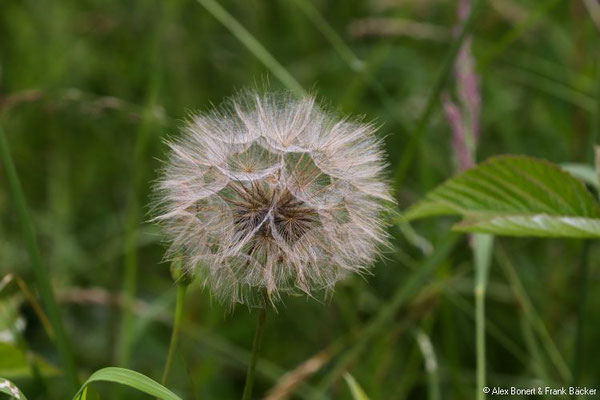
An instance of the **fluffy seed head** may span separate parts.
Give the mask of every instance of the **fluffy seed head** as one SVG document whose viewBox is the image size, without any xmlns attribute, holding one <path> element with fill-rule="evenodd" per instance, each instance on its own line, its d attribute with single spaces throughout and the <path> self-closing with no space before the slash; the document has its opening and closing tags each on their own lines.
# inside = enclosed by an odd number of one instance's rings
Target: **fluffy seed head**
<svg viewBox="0 0 600 400">
<path fill-rule="evenodd" d="M 385 201 L 391 201 L 387 184 L 382 176 L 385 165 L 380 141 L 375 137 L 373 125 L 333 117 L 317 106 L 314 97 L 296 99 L 286 94 L 263 94 L 246 93 L 230 101 L 220 109 L 193 117 L 186 125 L 180 137 L 169 142 L 170 154 L 156 186 L 158 215 L 155 219 L 163 225 L 171 244 L 168 254 L 183 260 L 187 270 L 196 273 L 220 300 L 253 304 L 261 290 L 265 290 L 272 301 L 279 298 L 279 293 L 300 291 L 309 294 L 314 290 L 332 289 L 335 283 L 348 273 L 364 271 L 377 257 L 379 246 L 387 241 L 381 216 Z"/>
</svg>

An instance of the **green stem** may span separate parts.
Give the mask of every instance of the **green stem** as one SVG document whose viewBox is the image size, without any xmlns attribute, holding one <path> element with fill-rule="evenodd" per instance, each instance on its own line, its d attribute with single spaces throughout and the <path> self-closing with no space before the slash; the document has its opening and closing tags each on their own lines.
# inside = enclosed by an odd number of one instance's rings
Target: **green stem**
<svg viewBox="0 0 600 400">
<path fill-rule="evenodd" d="M 420 328 L 415 335 L 424 360 L 425 371 L 427 375 L 428 393 L 428 400 L 440 400 L 441 398 L 439 379 L 439 371 L 438 364 L 432 344 L 428 334 L 423 331 Z"/>
<path fill-rule="evenodd" d="M 252 350 L 252 357 L 247 372 L 246 380 L 242 398 L 242 400 L 250 400 L 252 397 L 252 391 L 255 378 L 256 368 L 259 353 L 263 335 L 266 316 L 266 301 L 261 308 L 258 315 L 256 328 Z"/>
<path fill-rule="evenodd" d="M 572 381 L 572 374 L 558 348 L 539 314 L 536 311 L 518 275 L 515 267 L 503 248 L 497 248 L 495 255 L 499 265 L 503 268 L 507 278 L 520 307 L 522 308 L 525 315 L 531 325 L 537 332 L 550 358 L 563 381 L 568 382 Z"/>
<path fill-rule="evenodd" d="M 277 79 L 291 91 L 300 96 L 306 95 L 306 92 L 298 82 L 273 56 L 258 40 L 215 0 L 197 0 L 200 4 L 222 24 L 267 68 Z"/>
<path fill-rule="evenodd" d="M 472 236 L 473 240 L 473 249 L 475 261 L 475 285 L 474 289 L 475 303 L 476 358 L 476 398 L 480 400 L 485 399 L 484 388 L 486 385 L 486 355 L 485 332 L 485 299 L 488 276 L 491 260 L 493 241 L 493 236 L 485 234 L 476 234 Z"/>
<path fill-rule="evenodd" d="M 476 285 L 475 290 L 476 333 L 476 378 L 477 386 L 476 384 L 477 399 L 485 399 L 485 395 L 483 392 L 486 382 L 485 369 L 486 360 L 485 347 L 485 286 Z"/>
<path fill-rule="evenodd" d="M 582 255 L 579 274 L 579 290 L 577 314 L 577 321 L 575 339 L 575 347 L 573 365 L 573 385 L 578 386 L 583 365 L 584 337 L 583 338 L 587 296 L 589 276 L 590 252 L 591 243 L 588 239 L 583 245 Z"/>
<path fill-rule="evenodd" d="M 429 96 L 425 107 L 419 119 L 416 127 L 406 146 L 400 159 L 401 160 L 396 170 L 393 183 L 396 190 L 401 186 L 411 164 L 418 150 L 419 146 L 439 101 L 440 95 L 446 84 L 453 68 L 455 59 L 464 41 L 474 28 L 476 19 L 483 5 L 484 0 L 475 0 L 471 11 L 458 36 L 450 48 L 443 63 L 442 69 Z"/>
<path fill-rule="evenodd" d="M 187 287 L 187 284 L 183 283 L 178 283 L 177 288 L 176 303 L 174 320 L 168 353 L 161 381 L 162 385 L 166 385 L 172 366 L 180 332 L 181 325 L 183 318 L 185 299 Z"/>
<path fill-rule="evenodd" d="M 162 68 L 161 61 L 161 42 L 165 28 L 163 23 L 159 23 L 149 44 L 148 88 L 146 101 L 136 135 L 136 140 L 133 152 L 131 183 L 126 213 L 126 218 L 124 246 L 124 266 L 122 280 L 122 295 L 126 306 L 121 316 L 120 329 L 116 351 L 117 361 L 120 366 L 127 367 L 130 361 L 131 351 L 133 344 L 133 315 L 132 311 L 138 286 L 139 259 L 138 248 L 140 225 L 143 219 L 142 200 L 146 183 L 145 179 L 148 165 L 148 150 L 156 130 L 156 122 L 155 109 L 161 86 Z M 172 15 L 174 11 L 173 7 L 165 4 L 158 12 L 167 15 Z M 169 16 L 165 16 L 160 22 L 167 21 Z"/>
<path fill-rule="evenodd" d="M 408 278 L 398 288 L 390 301 L 380 308 L 376 316 L 373 317 L 360 332 L 357 336 L 356 342 L 346 351 L 341 356 L 337 362 L 325 376 L 318 385 L 318 389 L 324 394 L 329 387 L 346 371 L 349 365 L 360 356 L 362 352 L 366 349 L 369 342 L 375 335 L 385 329 L 386 325 L 396 314 L 399 308 L 405 304 L 406 300 L 417 294 L 431 277 L 437 268 L 454 248 L 458 241 L 459 236 L 454 233 L 449 233 L 445 239 L 436 246 L 432 254 L 425 259 L 418 270 Z"/>
<path fill-rule="evenodd" d="M 17 214 L 21 225 L 23 237 L 28 250 L 36 280 L 38 291 L 54 331 L 56 343 L 71 390 L 76 391 L 78 387 L 78 382 L 75 363 L 71 348 L 63 323 L 61 314 L 56 301 L 47 268 L 41 257 L 32 221 L 21 184 L 14 164 L 4 132 L 0 125 L 0 157 L 2 161 L 16 208 Z"/>
</svg>

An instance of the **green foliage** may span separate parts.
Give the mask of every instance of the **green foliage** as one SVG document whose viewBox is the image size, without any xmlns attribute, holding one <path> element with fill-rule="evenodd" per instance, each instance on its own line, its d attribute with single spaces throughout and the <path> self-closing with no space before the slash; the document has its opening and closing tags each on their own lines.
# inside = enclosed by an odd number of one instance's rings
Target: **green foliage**
<svg viewBox="0 0 600 400">
<path fill-rule="evenodd" d="M 0 342 L 0 376 L 3 376 L 12 379 L 31 377 L 31 361 L 29 361 L 27 357 L 29 356 L 16 346 L 9 343 Z M 39 355 L 30 355 L 38 368 L 40 373 L 47 377 L 60 375 L 60 371 Z"/>
<path fill-rule="evenodd" d="M 369 400 L 369 398 L 365 392 L 352 375 L 348 373 L 344 373 L 344 378 L 351 392 L 353 400 Z"/>
<path fill-rule="evenodd" d="M 428 194 L 424 200 L 411 207 L 404 216 L 409 220 L 436 215 L 460 215 L 464 220 L 453 228 L 458 231 L 488 233 L 499 235 L 586 238 L 600 238 L 600 209 L 594 199 L 581 182 L 551 163 L 523 156 L 496 156 L 478 166 L 450 179 Z"/>
<path fill-rule="evenodd" d="M 146 394 L 156 397 L 161 400 L 182 400 L 181 398 L 160 384 L 140 373 L 128 369 L 112 367 L 108 367 L 97 371 L 90 376 L 82 386 L 72 400 L 85 400 L 85 390 L 91 383 L 98 382 L 106 382 L 117 383 L 128 386 Z"/>
<path fill-rule="evenodd" d="M 158 381 L 168 353 L 176 290 L 163 258 L 165 248 L 155 227 L 148 223 L 149 188 L 164 157 L 163 137 L 176 137 L 183 118 L 217 104 L 237 90 L 267 81 L 271 89 L 300 88 L 317 93 L 322 101 L 343 113 L 362 115 L 379 125 L 390 165 L 388 175 L 400 177 L 395 195 L 402 210 L 454 173 L 452 132 L 440 103 L 440 93 L 458 99 L 450 50 L 457 49 L 457 2 L 365 0 L 334 1 L 144 0 L 0 0 L 0 117 L 26 200 L 39 250 L 72 343 L 79 377 L 107 365 L 118 365 L 119 335 L 128 330 L 129 367 Z M 439 364 L 439 383 L 444 400 L 474 399 L 476 362 L 475 341 L 474 253 L 463 235 L 448 234 L 448 218 L 433 218 L 418 224 L 390 228 L 391 249 L 364 277 L 348 277 L 325 302 L 291 296 L 267 324 L 256 376 L 255 397 L 260 398 L 291 375 L 299 379 L 290 398 L 350 400 L 352 396 L 342 377 L 348 369 L 372 399 L 425 399 L 430 392 L 422 358 L 410 332 L 425 326 Z M 476 157 L 481 160 L 496 154 L 527 154 L 559 164 L 592 188 L 590 146 L 598 137 L 600 73 L 598 55 L 600 36 L 583 2 L 548 0 L 486 1 L 472 24 L 472 53 L 481 89 L 481 128 Z M 497 237 L 485 295 L 486 380 L 489 386 L 570 385 L 575 374 L 575 334 L 580 300 L 576 280 L 586 278 L 578 269 L 583 247 L 580 240 L 526 240 Z M 168 387 L 186 399 L 240 399 L 256 320 L 243 306 L 232 310 L 220 306 L 198 285 L 192 283 Z M 0 165 L 0 278 L 10 273 L 20 275 L 44 308 L 28 248 L 4 167 Z M 56 365 L 63 364 L 37 304 L 21 294 L 13 308 L 14 283 L 1 293 L 0 306 L 9 304 L 11 313 L 0 331 L 22 318 L 20 355 L 29 350 Z M 590 240 L 588 290 L 579 380 L 583 386 L 600 387 L 597 370 L 600 300 L 592 284 L 597 280 L 600 246 Z M 20 375 L 15 381 L 30 399 L 69 400 L 78 388 L 66 384 L 66 372 L 49 378 L 41 365 L 41 379 Z M 122 301 L 125 246 L 137 250 L 139 270 L 128 308 Z M 107 399 L 150 400 L 148 394 L 107 382 L 89 386 L 88 400 L 97 388 Z M 301 364 L 315 367 L 309 375 L 292 374 Z M 131 325 L 119 323 L 122 310 L 131 310 Z M 131 204 L 133 186 L 137 186 L 137 216 Z"/>
<path fill-rule="evenodd" d="M 6 379 L 0 377 L 0 392 L 8 395 L 10 399 L 21 400 L 27 400 L 25 396 L 21 392 L 19 388 L 13 383 Z"/>
<path fill-rule="evenodd" d="M 74 388 L 77 382 L 76 369 L 69 341 L 65 331 L 60 310 L 57 304 L 47 268 L 39 249 L 32 220 L 19 177 L 17 173 L 3 128 L 0 125 L 0 157 L 6 173 L 10 190 L 21 226 L 23 239 L 26 244 L 29 255 L 36 277 L 36 284 L 55 334 L 57 347 L 62 360 L 64 369 L 69 379 L 70 385 Z"/>
</svg>

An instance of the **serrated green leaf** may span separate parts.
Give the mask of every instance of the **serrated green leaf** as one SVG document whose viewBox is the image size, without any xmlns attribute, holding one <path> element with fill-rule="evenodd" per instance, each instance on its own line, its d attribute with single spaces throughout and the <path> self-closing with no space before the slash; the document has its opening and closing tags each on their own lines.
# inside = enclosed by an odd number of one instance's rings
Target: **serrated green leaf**
<svg viewBox="0 0 600 400">
<path fill-rule="evenodd" d="M 109 367 L 97 371 L 90 376 L 74 397 L 73 400 L 82 400 L 82 394 L 89 384 L 96 382 L 108 382 L 117 383 L 128 386 L 162 400 L 182 400 L 181 398 L 163 386 L 142 374 L 128 369 L 113 367 Z"/>
<path fill-rule="evenodd" d="M 348 373 L 344 373 L 344 378 L 346 382 L 350 389 L 352 396 L 354 400 L 369 400 L 368 396 L 366 394 L 354 378 L 353 376 Z"/>
<path fill-rule="evenodd" d="M 591 194 L 581 182 L 555 165 L 546 161 L 523 156 L 497 156 L 447 181 L 428 194 L 425 199 L 409 209 L 404 216 L 409 220 L 437 215 L 460 215 L 465 219 L 454 228 L 459 231 L 488 233 L 498 235 L 584 238 L 600 238 L 600 209 Z"/>
<path fill-rule="evenodd" d="M 0 377 L 0 392 L 8 395 L 12 399 L 23 400 L 27 400 L 20 390 L 15 384 L 8 380 Z"/>
</svg>

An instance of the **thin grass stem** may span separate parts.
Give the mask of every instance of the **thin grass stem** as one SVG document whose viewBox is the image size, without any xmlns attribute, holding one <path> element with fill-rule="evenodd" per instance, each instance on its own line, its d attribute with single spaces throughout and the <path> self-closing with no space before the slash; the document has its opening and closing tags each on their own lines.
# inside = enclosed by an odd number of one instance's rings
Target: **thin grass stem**
<svg viewBox="0 0 600 400">
<path fill-rule="evenodd" d="M 390 301 L 380 309 L 379 313 L 374 317 L 371 320 L 357 336 L 358 338 L 355 344 L 343 354 L 337 363 L 333 366 L 331 370 L 321 381 L 318 386 L 319 390 L 324 393 L 335 381 L 341 377 L 348 366 L 351 363 L 363 352 L 369 342 L 385 325 L 394 316 L 397 311 L 405 302 L 407 298 L 415 293 L 431 276 L 439 265 L 444 261 L 446 257 L 458 242 L 458 235 L 452 233 L 448 235 L 444 241 L 426 258 L 420 268 L 400 286 Z"/>
<path fill-rule="evenodd" d="M 255 334 L 253 342 L 251 359 L 248 367 L 244 390 L 243 393 L 242 400 L 251 400 L 252 396 L 252 392 L 254 384 L 256 372 L 256 367 L 259 355 L 264 329 L 266 317 L 266 308 L 267 306 L 266 301 L 261 307 L 258 314 Z"/>
<path fill-rule="evenodd" d="M 27 247 L 37 285 L 38 291 L 53 329 L 57 347 L 70 388 L 74 392 L 78 389 L 79 383 L 76 371 L 76 366 L 69 341 L 64 327 L 61 313 L 58 307 L 47 268 L 41 256 L 39 249 L 33 224 L 22 187 L 13 161 L 5 134 L 0 125 L 0 157 L 2 161 L 21 227 L 24 241 Z"/>
<path fill-rule="evenodd" d="M 550 359 L 559 373 L 562 380 L 566 383 L 572 381 L 572 373 L 567 365 L 563 356 L 562 356 L 543 321 L 534 308 L 509 257 L 503 249 L 497 248 L 495 252 L 495 258 L 503 269 L 516 298 L 523 310 L 528 321 L 537 332 L 543 344 Z"/>
<path fill-rule="evenodd" d="M 475 284 L 474 288 L 475 304 L 475 320 L 476 342 L 476 398 L 481 400 L 485 398 L 484 388 L 486 385 L 486 354 L 485 333 L 486 329 L 485 324 L 485 298 L 493 245 L 493 236 L 485 234 L 475 234 L 472 236 L 473 242 L 473 250 L 475 262 Z"/>
<path fill-rule="evenodd" d="M 436 357 L 434 349 L 429 336 L 423 330 L 419 329 L 416 333 L 416 339 L 424 359 L 425 369 L 427 374 L 428 392 L 428 400 L 440 400 L 441 398 L 438 363 Z"/>
<path fill-rule="evenodd" d="M 537 377 L 543 382 L 551 382 L 549 375 L 545 367 L 544 358 L 538 344 L 532 328 L 523 313 L 520 314 L 520 323 L 524 338 L 528 351 L 527 353 L 529 358 L 530 367 Z"/>
<path fill-rule="evenodd" d="M 429 95 L 426 105 L 410 138 L 404 149 L 394 176 L 394 189 L 398 190 L 402 184 L 415 157 L 418 152 L 420 144 L 435 110 L 439 102 L 441 92 L 445 87 L 453 68 L 455 60 L 464 41 L 471 33 L 474 28 L 478 16 L 483 6 L 484 0 L 475 0 L 469 15 L 465 21 L 459 34 L 452 44 L 444 60 L 441 70 Z"/>
<path fill-rule="evenodd" d="M 161 68 L 158 64 L 163 26 L 159 25 L 156 31 L 149 49 L 151 62 L 157 64 L 152 66 L 148 81 L 148 89 L 146 103 L 142 112 L 140 124 L 137 131 L 133 157 L 131 184 L 126 214 L 126 220 L 124 245 L 125 249 L 122 295 L 126 305 L 121 316 L 120 329 L 117 347 L 117 361 L 120 366 L 125 367 L 129 364 L 133 342 L 133 315 L 132 310 L 137 290 L 139 262 L 138 246 L 140 225 L 142 221 L 142 213 L 141 198 L 144 186 L 144 178 L 146 173 L 147 157 L 147 149 L 151 141 L 152 133 L 155 128 L 155 113 L 160 87 Z M 173 12 L 168 7 L 164 12 Z"/>
<path fill-rule="evenodd" d="M 296 4 L 309 20 L 311 20 L 316 27 L 330 43 L 334 49 L 353 71 L 361 71 L 365 64 L 359 58 L 338 34 L 321 14 L 312 2 L 305 0 L 293 0 L 295 4 Z"/>
<path fill-rule="evenodd" d="M 579 271 L 579 285 L 577 307 L 577 321 L 575 335 L 575 340 L 573 364 L 573 386 L 578 386 L 580 380 L 583 367 L 584 353 L 584 332 L 586 313 L 586 308 L 588 289 L 590 277 L 589 275 L 590 265 L 590 253 L 591 241 L 586 239 L 583 244 L 581 260 Z"/>
<path fill-rule="evenodd" d="M 561 2 L 558 0 L 548 0 L 544 2 L 538 2 L 537 8 L 528 15 L 524 20 L 503 36 L 484 54 L 480 58 L 478 65 L 478 70 L 483 70 L 492 63 L 522 35 L 536 25 L 539 20 L 555 6 Z"/>
<path fill-rule="evenodd" d="M 297 81 L 271 54 L 258 40 L 215 0 L 199 0 L 197 1 L 220 22 L 280 81 L 285 86 L 291 91 L 299 95 L 305 95 L 306 91 Z"/>
<path fill-rule="evenodd" d="M 181 326 L 183 318 L 186 293 L 188 284 L 184 283 L 177 283 L 177 289 L 175 310 L 174 321 L 167 358 L 165 364 L 161 381 L 162 385 L 166 385 L 173 363 L 180 334 Z"/>
</svg>

